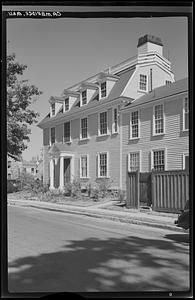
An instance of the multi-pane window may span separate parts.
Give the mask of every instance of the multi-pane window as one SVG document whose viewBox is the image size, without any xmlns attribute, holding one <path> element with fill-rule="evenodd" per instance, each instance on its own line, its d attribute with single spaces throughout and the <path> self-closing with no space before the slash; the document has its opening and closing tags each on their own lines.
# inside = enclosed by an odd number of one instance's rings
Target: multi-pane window
<svg viewBox="0 0 195 300">
<path fill-rule="evenodd" d="M 138 138 L 139 136 L 139 112 L 137 111 L 133 111 L 135 112 L 131 112 L 130 130 L 130 138 Z"/>
<path fill-rule="evenodd" d="M 100 112 L 99 119 L 99 125 L 100 123 L 99 131 L 100 135 L 108 134 L 107 133 L 107 112 L 102 112 L 101 114 Z"/>
<path fill-rule="evenodd" d="M 55 103 L 52 103 L 51 106 L 51 111 L 53 117 L 55 114 Z"/>
<path fill-rule="evenodd" d="M 106 82 L 102 82 L 104 83 L 101 83 L 101 98 L 106 97 Z"/>
<path fill-rule="evenodd" d="M 117 133 L 118 131 L 118 110 L 119 109 L 115 108 L 113 110 L 113 133 Z"/>
<path fill-rule="evenodd" d="M 183 109 L 183 130 L 189 130 L 189 101 L 188 97 L 186 97 L 184 98 Z"/>
<path fill-rule="evenodd" d="M 106 153 L 100 153 L 99 156 L 99 169 L 98 171 L 99 177 L 107 177 L 108 175 L 108 154 Z"/>
<path fill-rule="evenodd" d="M 83 118 L 82 120 L 81 118 L 81 139 L 84 139 L 88 137 L 88 127 L 87 118 Z"/>
<path fill-rule="evenodd" d="M 140 74 L 140 79 L 139 86 L 140 90 L 146 91 L 147 89 L 147 76 L 142 74 Z"/>
<path fill-rule="evenodd" d="M 159 105 L 154 106 L 154 135 L 156 135 L 164 133 L 164 113 L 163 104 L 159 104 Z"/>
<path fill-rule="evenodd" d="M 66 98 L 65 101 L 65 105 L 64 108 L 65 106 L 65 111 L 68 111 L 69 109 L 69 98 Z"/>
<path fill-rule="evenodd" d="M 55 143 L 55 127 L 54 127 L 52 128 L 51 129 L 51 144 Z"/>
<path fill-rule="evenodd" d="M 129 153 L 129 172 L 134 172 L 140 169 L 140 156 L 139 152 L 131 152 L 133 153 Z"/>
<path fill-rule="evenodd" d="M 82 157 L 81 155 L 80 162 L 80 177 L 83 178 L 87 178 L 88 176 L 88 159 L 87 155 L 83 155 Z"/>
<path fill-rule="evenodd" d="M 82 92 L 82 105 L 88 104 L 87 103 L 87 94 L 86 90 Z"/>
<path fill-rule="evenodd" d="M 156 171 L 161 171 L 165 170 L 165 150 L 154 150 L 153 153 L 153 169 Z"/>
<path fill-rule="evenodd" d="M 172 82 L 168 80 L 166 80 L 165 83 L 167 85 L 171 84 Z"/>
<path fill-rule="evenodd" d="M 64 142 L 70 142 L 70 122 L 66 122 L 65 124 L 64 122 Z"/>
</svg>

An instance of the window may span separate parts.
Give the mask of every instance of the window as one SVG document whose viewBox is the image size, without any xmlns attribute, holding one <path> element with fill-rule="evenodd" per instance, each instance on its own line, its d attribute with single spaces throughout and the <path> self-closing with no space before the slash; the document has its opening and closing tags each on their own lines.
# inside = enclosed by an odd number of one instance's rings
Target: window
<svg viewBox="0 0 195 300">
<path fill-rule="evenodd" d="M 70 122 L 66 122 L 65 124 L 64 122 L 64 142 L 70 142 Z"/>
<path fill-rule="evenodd" d="M 31 168 L 31 173 L 34 173 L 34 168 Z"/>
<path fill-rule="evenodd" d="M 167 85 L 171 84 L 172 82 L 168 80 L 166 80 L 165 83 Z"/>
<path fill-rule="evenodd" d="M 99 119 L 100 124 L 99 122 L 100 125 L 99 128 L 99 134 L 102 135 L 103 135 L 107 134 L 107 112 L 102 112 L 101 114 L 100 112 Z"/>
<path fill-rule="evenodd" d="M 112 129 L 112 133 L 118 133 L 118 110 L 119 109 L 115 108 L 113 110 L 113 122 Z"/>
<path fill-rule="evenodd" d="M 87 94 L 86 90 L 82 92 L 82 105 L 88 104 L 87 103 Z"/>
<path fill-rule="evenodd" d="M 11 173 L 8 173 L 8 179 L 11 179 Z"/>
<path fill-rule="evenodd" d="M 86 139 L 88 136 L 88 125 L 87 118 L 83 118 L 82 120 L 81 118 L 81 139 Z"/>
<path fill-rule="evenodd" d="M 185 97 L 183 101 L 183 130 L 189 130 L 189 101 L 188 97 Z"/>
<path fill-rule="evenodd" d="M 51 144 L 55 143 L 55 127 L 54 127 L 52 128 L 51 129 Z"/>
<path fill-rule="evenodd" d="M 153 150 L 153 154 L 152 163 L 153 169 L 156 171 L 164 171 L 165 169 L 165 151 L 164 149 L 162 150 Z"/>
<path fill-rule="evenodd" d="M 140 153 L 138 152 L 131 152 L 133 153 L 129 153 L 128 160 L 128 171 L 130 172 L 134 172 L 138 170 L 140 170 Z"/>
<path fill-rule="evenodd" d="M 53 117 L 55 114 L 55 103 L 52 103 L 51 106 L 51 111 Z"/>
<path fill-rule="evenodd" d="M 163 104 L 159 104 L 159 105 L 154 106 L 154 130 L 153 134 L 156 135 L 165 133 L 164 132 L 164 111 Z"/>
<path fill-rule="evenodd" d="M 183 154 L 183 170 L 189 171 L 189 154 Z"/>
<path fill-rule="evenodd" d="M 65 111 L 68 111 L 69 109 L 69 98 L 66 98 L 65 101 Z"/>
<path fill-rule="evenodd" d="M 130 119 L 130 139 L 138 138 L 139 136 L 139 112 L 137 111 L 133 111 L 135 112 L 131 112 Z"/>
<path fill-rule="evenodd" d="M 36 173 L 38 173 L 38 170 L 36 170 Z"/>
<path fill-rule="evenodd" d="M 88 156 L 86 155 L 84 155 L 80 157 L 80 178 L 88 178 Z"/>
<path fill-rule="evenodd" d="M 103 177 L 108 177 L 108 153 L 106 152 L 104 153 L 99 153 L 98 160 L 98 177 L 105 178 Z"/>
<path fill-rule="evenodd" d="M 8 168 L 12 167 L 11 166 L 11 161 L 8 161 Z"/>
<path fill-rule="evenodd" d="M 101 98 L 102 98 L 106 97 L 106 82 L 102 82 L 104 83 L 101 83 Z"/>
<path fill-rule="evenodd" d="M 140 74 L 140 81 L 139 86 L 140 90 L 146 91 L 147 89 L 147 76 L 142 74 Z"/>
</svg>

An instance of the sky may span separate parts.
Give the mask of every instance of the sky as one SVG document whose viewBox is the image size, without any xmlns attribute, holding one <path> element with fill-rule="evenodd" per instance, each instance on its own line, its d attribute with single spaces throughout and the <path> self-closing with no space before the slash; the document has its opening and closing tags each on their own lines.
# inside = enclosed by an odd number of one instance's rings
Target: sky
<svg viewBox="0 0 195 300">
<path fill-rule="evenodd" d="M 109 67 L 119 63 L 137 54 L 137 45 L 139 37 L 149 34 L 160 37 L 163 43 L 163 55 L 172 62 L 172 70 L 175 75 L 175 80 L 179 80 L 188 76 L 188 40 L 187 17 L 159 17 L 157 18 L 81 18 L 33 19 L 17 18 L 7 19 L 6 35 L 7 37 L 7 53 L 16 53 L 16 59 L 19 63 L 26 64 L 27 68 L 24 72 L 24 78 L 29 80 L 29 83 L 37 86 L 43 93 L 36 102 L 32 104 L 30 108 L 40 113 L 39 122 L 49 113 L 49 104 L 48 99 L 52 96 L 59 96 L 64 89 L 100 72 Z M 30 160 L 34 156 L 40 155 L 42 144 L 42 130 L 34 124 L 31 128 L 30 142 L 28 144 L 28 149 L 23 152 L 23 159 Z"/>
</svg>

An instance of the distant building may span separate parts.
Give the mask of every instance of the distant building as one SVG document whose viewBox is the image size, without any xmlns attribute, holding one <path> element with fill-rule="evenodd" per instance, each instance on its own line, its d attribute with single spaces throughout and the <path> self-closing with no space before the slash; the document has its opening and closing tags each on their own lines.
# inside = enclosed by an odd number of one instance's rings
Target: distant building
<svg viewBox="0 0 195 300">
<path fill-rule="evenodd" d="M 33 157 L 31 161 L 29 161 L 23 160 L 22 164 L 22 168 L 23 172 L 33 175 L 35 178 L 39 178 L 41 181 L 43 178 L 43 163 L 42 159 L 37 158 Z"/>
<path fill-rule="evenodd" d="M 9 153 L 7 155 L 7 179 L 18 179 L 22 171 L 22 159 L 20 157 L 13 155 Z"/>
</svg>

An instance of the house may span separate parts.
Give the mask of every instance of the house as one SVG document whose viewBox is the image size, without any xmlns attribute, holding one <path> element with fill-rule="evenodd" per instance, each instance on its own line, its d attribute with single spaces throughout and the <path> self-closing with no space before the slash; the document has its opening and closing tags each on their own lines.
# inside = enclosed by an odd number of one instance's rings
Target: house
<svg viewBox="0 0 195 300">
<path fill-rule="evenodd" d="M 22 162 L 20 157 L 9 153 L 7 153 L 7 179 L 14 179 L 14 180 L 19 178 L 22 168 Z"/>
<path fill-rule="evenodd" d="M 49 100 L 50 109 L 46 116 L 38 125 L 43 131 L 43 180 L 45 184 L 50 183 L 50 189 L 57 188 L 63 189 L 66 183 L 71 181 L 75 178 L 79 178 L 82 184 L 84 185 L 90 182 L 96 182 L 107 179 L 111 179 L 112 183 L 112 188 L 122 188 L 123 183 L 122 181 L 124 169 L 122 165 L 123 156 L 122 151 L 123 141 L 121 135 L 123 130 L 122 125 L 123 121 L 120 114 L 121 109 L 128 103 L 135 103 L 141 97 L 156 88 L 174 82 L 174 76 L 171 70 L 171 63 L 163 55 L 163 45 L 160 38 L 149 35 L 146 35 L 138 39 L 137 52 L 135 56 L 124 61 L 74 85 L 65 89 L 60 96 L 51 96 Z"/>
<path fill-rule="evenodd" d="M 121 110 L 122 124 L 122 173 L 124 176 L 128 172 L 133 172 L 137 170 L 141 172 L 161 171 L 178 170 L 189 170 L 189 115 L 188 80 L 189 79 L 185 78 L 165 86 L 160 87 L 143 96 L 127 105 Z M 121 177 L 124 190 L 126 186 L 126 176 Z"/>
<path fill-rule="evenodd" d="M 22 163 L 22 168 L 23 172 L 33 175 L 36 178 L 40 178 L 38 179 L 42 180 L 43 174 L 43 160 L 35 157 L 34 157 L 29 161 L 23 160 Z"/>
</svg>

